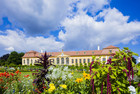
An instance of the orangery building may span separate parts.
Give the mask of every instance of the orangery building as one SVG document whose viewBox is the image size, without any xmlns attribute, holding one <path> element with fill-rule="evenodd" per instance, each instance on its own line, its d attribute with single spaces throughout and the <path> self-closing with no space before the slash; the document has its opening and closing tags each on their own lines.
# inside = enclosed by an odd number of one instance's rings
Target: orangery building
<svg viewBox="0 0 140 94">
<path fill-rule="evenodd" d="M 119 48 L 111 45 L 107 47 L 102 49 L 101 51 L 98 46 L 98 50 L 94 50 L 78 51 L 63 51 L 63 50 L 60 52 L 47 52 L 48 55 L 51 55 L 49 59 L 49 60 L 52 64 L 59 65 L 80 65 L 80 63 L 84 65 L 84 63 L 87 63 L 88 66 L 88 63 L 92 61 L 92 56 L 96 56 L 96 59 L 94 60 L 99 60 L 99 58 L 101 62 L 103 61 L 107 62 L 108 59 L 111 58 L 112 54 L 115 54 L 116 51 L 119 51 Z M 26 52 L 24 56 L 22 58 L 22 65 L 32 65 L 36 64 L 39 58 L 37 57 L 41 57 L 44 53 L 42 53 L 35 51 L 28 51 L 30 52 Z"/>
</svg>

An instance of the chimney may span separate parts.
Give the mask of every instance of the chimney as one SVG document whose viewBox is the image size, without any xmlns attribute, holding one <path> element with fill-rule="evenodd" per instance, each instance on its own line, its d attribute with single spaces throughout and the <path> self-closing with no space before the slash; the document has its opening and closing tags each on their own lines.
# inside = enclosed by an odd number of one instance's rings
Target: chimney
<svg viewBox="0 0 140 94">
<path fill-rule="evenodd" d="M 100 50 L 100 46 L 98 44 L 97 50 Z"/>
<path fill-rule="evenodd" d="M 43 50 L 41 48 L 41 53 L 43 53 Z"/>
</svg>

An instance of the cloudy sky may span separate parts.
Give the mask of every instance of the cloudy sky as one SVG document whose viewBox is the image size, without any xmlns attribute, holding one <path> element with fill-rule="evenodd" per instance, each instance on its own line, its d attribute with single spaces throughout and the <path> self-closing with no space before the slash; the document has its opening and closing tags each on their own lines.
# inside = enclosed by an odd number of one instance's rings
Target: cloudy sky
<svg viewBox="0 0 140 94">
<path fill-rule="evenodd" d="M 64 48 L 64 51 L 89 50 L 96 50 L 98 44 L 102 48 L 107 47 L 105 46 L 113 45 L 121 48 L 125 47 L 129 47 L 133 51 L 140 55 L 140 11 L 139 13 L 140 7 L 140 1 L 138 0 L 80 0 L 0 0 L 0 56 L 1 56 L 12 51 L 25 52 L 32 50 L 40 51 L 41 49 L 45 51 L 60 51 Z"/>
</svg>

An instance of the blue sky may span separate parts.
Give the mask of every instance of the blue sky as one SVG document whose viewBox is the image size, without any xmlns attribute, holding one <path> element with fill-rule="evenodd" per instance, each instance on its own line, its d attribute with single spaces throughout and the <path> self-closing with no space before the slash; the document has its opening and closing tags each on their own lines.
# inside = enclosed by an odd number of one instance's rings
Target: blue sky
<svg viewBox="0 0 140 94">
<path fill-rule="evenodd" d="M 32 0 L 21 0 L 23 1 L 15 0 L 0 0 L 0 57 L 4 54 L 9 53 L 14 50 L 20 52 L 26 52 L 32 50 L 40 51 L 42 49 L 50 52 L 55 51 L 60 51 L 64 48 L 64 51 L 89 50 L 96 50 L 98 44 L 102 48 L 107 47 L 105 46 L 113 45 L 121 48 L 125 47 L 129 47 L 133 51 L 140 55 L 140 11 L 139 13 L 140 7 L 140 1 L 138 0 L 80 0 L 40 0 L 36 1 Z"/>
</svg>

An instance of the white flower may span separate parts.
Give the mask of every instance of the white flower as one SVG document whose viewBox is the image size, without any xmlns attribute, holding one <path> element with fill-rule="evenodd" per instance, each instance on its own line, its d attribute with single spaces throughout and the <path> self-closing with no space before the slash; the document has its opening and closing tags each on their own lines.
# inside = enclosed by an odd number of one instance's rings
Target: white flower
<svg viewBox="0 0 140 94">
<path fill-rule="evenodd" d="M 71 73 L 69 73 L 68 76 L 69 80 L 70 79 L 73 77 Z"/>
<path fill-rule="evenodd" d="M 136 94 L 136 91 L 134 86 L 131 85 L 128 87 L 130 92 L 132 93 L 130 94 Z"/>
<path fill-rule="evenodd" d="M 68 70 L 68 66 L 66 66 L 66 68 L 65 66 L 63 70 L 66 71 Z"/>
<path fill-rule="evenodd" d="M 62 80 L 66 80 L 66 75 L 63 75 L 62 78 Z"/>
<path fill-rule="evenodd" d="M 50 66 L 48 70 L 51 71 L 53 70 L 53 66 Z"/>
</svg>

